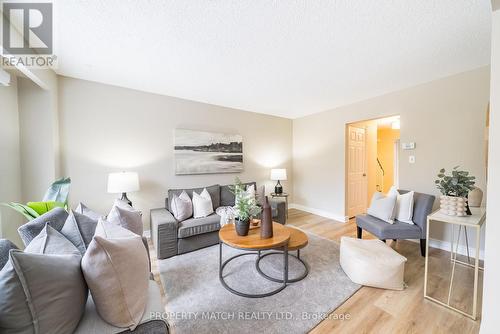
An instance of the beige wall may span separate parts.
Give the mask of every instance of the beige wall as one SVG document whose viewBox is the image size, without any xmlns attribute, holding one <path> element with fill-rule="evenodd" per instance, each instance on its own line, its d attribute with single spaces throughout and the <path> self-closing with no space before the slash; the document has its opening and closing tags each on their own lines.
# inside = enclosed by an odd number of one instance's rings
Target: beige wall
<svg viewBox="0 0 500 334">
<path fill-rule="evenodd" d="M 377 132 L 377 155 L 379 160 L 384 168 L 385 174 L 383 178 L 384 182 L 383 185 L 383 192 L 388 192 L 394 183 L 394 145 L 395 141 L 400 138 L 400 131 L 396 129 L 386 128 L 380 128 Z"/>
<path fill-rule="evenodd" d="M 57 82 L 53 82 L 50 90 L 45 90 L 41 88 L 28 79 L 19 79 L 18 91 L 19 101 L 20 130 L 22 184 L 22 194 L 23 202 L 42 200 L 44 194 L 48 187 L 59 175 L 58 158 L 58 147 L 59 131 L 57 121 Z M 51 77 L 55 80 L 55 74 Z"/>
<path fill-rule="evenodd" d="M 12 77 L 11 85 L 7 87 L 0 86 L 0 202 L 21 202 L 21 182 L 20 159 L 19 128 L 18 100 L 17 93 L 17 81 L 15 77 Z M 0 206 L 0 238 L 7 238 L 21 247 L 22 243 L 17 233 L 17 229 L 23 221 L 22 216 L 11 209 Z"/>
<path fill-rule="evenodd" d="M 500 289 L 499 285 L 500 279 L 500 266 L 498 260 L 500 257 L 500 243 L 497 241 L 500 234 L 500 207 L 498 204 L 500 201 L 500 5 L 497 11 L 493 12 L 492 28 L 492 50 L 491 73 L 491 100 L 489 138 L 488 194 L 488 208 L 486 224 L 485 267 L 483 297 L 483 309 L 481 327 L 481 334 L 498 333 L 498 321 L 497 317 L 500 309 Z"/>
<path fill-rule="evenodd" d="M 489 99 L 489 66 L 457 75 L 332 110 L 298 119 L 293 121 L 294 185 L 294 204 L 341 219 L 345 218 L 345 205 L 344 201 L 345 187 L 345 153 L 345 124 L 366 119 L 370 119 L 393 115 L 401 115 L 401 142 L 416 142 L 416 151 L 401 151 L 400 160 L 400 187 L 438 195 L 434 185 L 435 174 L 442 167 L 450 168 L 459 164 L 477 177 L 479 187 L 485 190 L 484 141 L 485 115 Z M 432 231 L 432 236 L 442 240 L 449 239 L 449 235 L 441 227 Z M 416 164 L 408 164 L 409 154 L 416 156 Z"/>
<path fill-rule="evenodd" d="M 107 213 L 117 195 L 106 193 L 107 174 L 114 171 L 131 170 L 139 172 L 141 191 L 128 196 L 144 214 L 145 229 L 149 229 L 149 209 L 163 206 L 168 188 L 206 186 L 217 183 L 222 184 L 232 183 L 236 175 L 244 181 L 254 180 L 260 185 L 265 184 L 267 192 L 273 191 L 274 183 L 269 180 L 271 167 L 288 168 L 289 180 L 283 183 L 286 192 L 291 192 L 292 176 L 292 120 L 285 119 L 152 94 L 70 78 L 59 77 L 59 102 L 63 173 L 73 179 L 70 202 L 74 205 L 80 200 L 101 213 Z M 174 172 L 173 143 L 175 128 L 180 128 L 240 134 L 244 137 L 244 173 L 224 174 L 176 176 Z"/>
</svg>

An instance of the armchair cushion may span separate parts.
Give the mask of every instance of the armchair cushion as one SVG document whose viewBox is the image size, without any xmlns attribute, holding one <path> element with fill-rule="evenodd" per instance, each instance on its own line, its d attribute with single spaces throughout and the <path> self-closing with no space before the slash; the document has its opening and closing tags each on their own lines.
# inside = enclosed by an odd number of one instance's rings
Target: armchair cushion
<svg viewBox="0 0 500 334">
<path fill-rule="evenodd" d="M 395 220 L 393 224 L 389 224 L 382 220 L 369 215 L 359 215 L 355 217 L 357 226 L 373 234 L 381 239 L 419 239 L 423 238 L 422 231 L 418 225 L 412 225 Z"/>
<path fill-rule="evenodd" d="M 10 241 L 6 239 L 0 239 L 0 271 L 8 261 L 9 259 L 9 251 L 12 249 L 18 249 L 16 245 Z"/>
<path fill-rule="evenodd" d="M 179 223 L 178 234 L 178 238 L 185 238 L 201 234 L 217 231 L 220 229 L 220 216 L 214 213 L 204 218 L 191 218 Z"/>
</svg>

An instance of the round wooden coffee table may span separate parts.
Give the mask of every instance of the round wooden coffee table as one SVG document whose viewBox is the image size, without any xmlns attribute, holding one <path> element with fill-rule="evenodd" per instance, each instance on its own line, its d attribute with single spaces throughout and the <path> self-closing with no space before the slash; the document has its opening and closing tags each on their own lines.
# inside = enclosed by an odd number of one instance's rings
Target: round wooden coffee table
<svg viewBox="0 0 500 334">
<path fill-rule="evenodd" d="M 287 278 L 287 283 L 291 283 L 299 281 L 303 279 L 307 276 L 309 272 L 309 268 L 306 262 L 303 261 L 300 257 L 300 250 L 308 245 L 308 238 L 306 234 L 302 231 L 296 228 L 285 226 L 285 227 L 290 233 L 290 238 L 288 242 L 288 251 L 297 251 L 297 255 L 287 254 L 297 259 L 304 267 L 304 272 L 300 276 L 292 278 Z M 264 273 L 261 269 L 259 265 L 261 260 L 265 257 L 272 255 L 281 255 L 281 252 L 268 252 L 261 256 L 261 251 L 258 251 L 258 257 L 256 263 L 256 269 L 261 275 L 269 280 L 280 283 L 284 281 L 281 279 L 272 277 Z"/>
<path fill-rule="evenodd" d="M 288 278 L 288 245 L 291 235 L 289 229 L 278 223 L 273 222 L 273 237 L 266 239 L 260 238 L 260 227 L 256 228 L 250 229 L 247 236 L 238 236 L 236 232 L 233 224 L 229 224 L 222 227 L 219 232 L 219 244 L 220 248 L 219 253 L 219 279 L 224 288 L 237 295 L 250 298 L 259 298 L 273 295 L 281 291 L 287 286 Z M 280 249 L 283 253 L 283 279 L 279 282 L 283 285 L 272 291 L 260 294 L 252 294 L 244 293 L 228 286 L 223 277 L 223 271 L 225 266 L 233 260 L 239 257 L 249 255 L 257 255 L 257 260 L 261 251 L 266 250 L 271 250 L 274 249 Z M 236 249 L 248 251 L 229 258 L 223 262 L 222 250 L 223 244 Z"/>
</svg>

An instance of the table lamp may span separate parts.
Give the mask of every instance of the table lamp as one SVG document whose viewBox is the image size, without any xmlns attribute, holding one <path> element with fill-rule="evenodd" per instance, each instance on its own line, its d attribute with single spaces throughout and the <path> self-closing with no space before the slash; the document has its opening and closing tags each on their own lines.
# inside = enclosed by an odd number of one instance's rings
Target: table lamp
<svg viewBox="0 0 500 334">
<path fill-rule="evenodd" d="M 272 169 L 271 172 L 271 180 L 276 181 L 277 181 L 277 183 L 275 187 L 275 193 L 278 194 L 282 194 L 283 192 L 283 188 L 280 182 L 282 180 L 287 180 L 287 176 L 286 169 Z"/>
<path fill-rule="evenodd" d="M 108 185 L 107 189 L 108 193 L 122 193 L 121 200 L 125 201 L 132 207 L 132 203 L 127 197 L 127 192 L 139 191 L 140 188 L 138 174 L 135 172 L 119 172 L 117 173 L 110 173 L 108 176 Z"/>
</svg>

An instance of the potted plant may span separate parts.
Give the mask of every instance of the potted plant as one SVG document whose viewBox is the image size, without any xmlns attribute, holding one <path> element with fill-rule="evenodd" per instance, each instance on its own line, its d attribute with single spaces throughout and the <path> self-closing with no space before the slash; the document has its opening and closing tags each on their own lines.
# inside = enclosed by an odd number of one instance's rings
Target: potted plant
<svg viewBox="0 0 500 334">
<path fill-rule="evenodd" d="M 235 229 L 238 235 L 243 236 L 248 235 L 251 217 L 252 217 L 260 213 L 260 209 L 257 205 L 256 201 L 254 197 L 248 196 L 244 185 L 239 178 L 235 178 L 235 184 L 230 187 L 231 192 L 235 195 L 235 204 L 234 208 L 235 216 Z"/>
<path fill-rule="evenodd" d="M 470 175 L 468 171 L 459 170 L 459 166 L 457 166 L 452 169 L 451 175 L 446 175 L 444 168 L 439 171 L 438 178 L 435 182 L 436 186 L 442 194 L 440 204 L 442 212 L 451 215 L 463 216 L 472 214 L 468 205 L 467 197 L 470 190 L 474 189 L 475 177 Z"/>
</svg>

